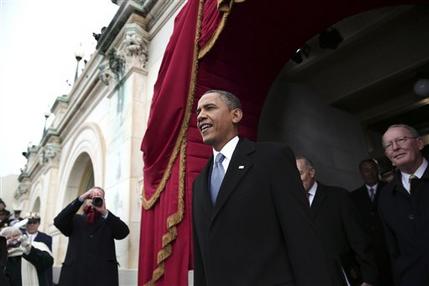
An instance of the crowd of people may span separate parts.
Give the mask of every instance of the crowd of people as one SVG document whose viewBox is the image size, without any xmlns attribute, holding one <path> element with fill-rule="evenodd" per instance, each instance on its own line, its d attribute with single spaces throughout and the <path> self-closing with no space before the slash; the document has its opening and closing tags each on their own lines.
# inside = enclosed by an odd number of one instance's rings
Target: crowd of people
<svg viewBox="0 0 429 286">
<path fill-rule="evenodd" d="M 373 159 L 363 159 L 358 166 L 363 185 L 352 191 L 335 186 L 329 186 L 318 180 L 316 166 L 308 156 L 295 154 L 290 148 L 280 143 L 254 142 L 238 136 L 238 128 L 244 114 L 239 99 L 227 91 L 210 90 L 199 99 L 197 109 L 197 125 L 204 143 L 212 147 L 213 155 L 193 183 L 192 204 L 194 271 L 194 284 L 198 286 L 261 285 L 338 286 L 429 286 L 429 172 L 428 161 L 423 154 L 424 142 L 415 129 L 405 124 L 390 125 L 384 133 L 381 141 L 386 156 L 396 168 L 388 182 L 381 180 L 378 163 Z M 58 285 L 118 285 L 118 264 L 115 251 L 115 239 L 124 239 L 129 233 L 128 226 L 106 208 L 104 189 L 93 187 L 66 206 L 55 218 L 53 223 L 69 241 Z M 41 216 L 32 213 L 24 219 L 16 211 L 12 216 L 0 199 L 0 268 L 0 284 L 9 286 L 52 286 L 52 237 L 38 230 Z M 83 205 L 83 214 L 77 213 Z"/>
<path fill-rule="evenodd" d="M 58 285 L 97 285 L 101 286 L 118 285 L 118 264 L 116 257 L 114 239 L 124 239 L 129 233 L 127 225 L 111 212 L 107 210 L 104 195 L 104 190 L 99 187 L 93 187 L 68 205 L 54 218 L 54 224 L 69 240 L 65 261 L 62 266 Z M 24 220 L 15 214 L 13 217 L 4 215 L 0 217 L 2 226 L 0 230 L 0 286 L 54 286 L 52 268 L 54 260 L 52 253 L 52 237 L 38 230 L 40 225 L 41 219 L 38 213 L 30 213 Z M 11 213 L 6 210 L 6 204 L 0 200 L 0 214 Z M 83 204 L 83 214 L 76 213 Z"/>
<path fill-rule="evenodd" d="M 347 190 L 334 186 L 328 186 L 317 180 L 317 170 L 311 159 L 302 154 L 294 156 L 288 147 L 278 143 L 257 143 L 238 137 L 238 130 L 243 114 L 239 99 L 227 91 L 209 90 L 199 99 L 197 109 L 197 125 L 204 143 L 212 147 L 213 155 L 194 182 L 193 187 L 193 212 L 195 285 L 283 285 L 400 286 L 428 286 L 429 282 L 429 175 L 428 161 L 423 154 L 424 142 L 415 129 L 405 124 L 392 125 L 384 132 L 381 143 L 386 156 L 395 168 L 388 182 L 380 181 L 378 162 L 370 158 L 361 161 L 358 168 L 364 184 L 355 190 Z"/>
</svg>

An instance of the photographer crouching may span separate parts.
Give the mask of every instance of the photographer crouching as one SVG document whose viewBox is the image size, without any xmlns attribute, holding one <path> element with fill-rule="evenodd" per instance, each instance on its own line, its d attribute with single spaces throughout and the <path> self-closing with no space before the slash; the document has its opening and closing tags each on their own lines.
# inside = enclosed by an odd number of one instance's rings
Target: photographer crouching
<svg viewBox="0 0 429 286">
<path fill-rule="evenodd" d="M 116 259 L 115 244 L 114 239 L 124 239 L 129 233 L 129 229 L 126 224 L 106 208 L 105 195 L 104 190 L 99 187 L 93 187 L 73 201 L 55 217 L 54 224 L 65 236 L 69 237 L 68 246 L 65 259 L 60 273 L 59 286 L 91 285 L 92 286 L 118 286 L 118 263 Z M 84 203 L 84 215 L 75 214 Z"/>
<path fill-rule="evenodd" d="M 17 286 L 25 285 L 40 286 L 48 286 L 49 282 L 44 274 L 45 270 L 49 268 L 53 265 L 53 258 L 49 249 L 45 243 L 35 241 L 31 242 L 27 235 L 21 233 L 20 228 L 13 226 L 3 228 L 0 232 L 0 236 L 6 237 L 7 258 L 5 271 L 6 277 L 10 285 Z"/>
</svg>

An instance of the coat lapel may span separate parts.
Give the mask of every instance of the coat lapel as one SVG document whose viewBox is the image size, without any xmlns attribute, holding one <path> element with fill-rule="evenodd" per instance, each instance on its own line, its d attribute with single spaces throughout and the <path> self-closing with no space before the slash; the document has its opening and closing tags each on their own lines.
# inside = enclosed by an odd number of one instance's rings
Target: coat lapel
<svg viewBox="0 0 429 286">
<path fill-rule="evenodd" d="M 209 185 L 209 177 L 211 170 L 213 162 L 213 157 L 212 155 L 207 164 L 201 173 L 201 179 L 200 183 L 203 185 L 196 189 L 201 189 L 202 191 L 200 195 L 201 202 L 198 203 L 198 205 L 201 205 L 205 215 L 209 218 L 211 217 L 213 206 L 211 201 Z"/>
<path fill-rule="evenodd" d="M 252 161 L 250 159 L 249 154 L 255 151 L 254 143 L 247 140 L 243 140 L 241 139 L 238 144 L 234 152 L 229 165 L 226 173 L 223 180 L 214 208 L 212 218 L 212 222 L 234 191 L 237 189 L 240 182 L 246 175 L 253 165 Z"/>
</svg>

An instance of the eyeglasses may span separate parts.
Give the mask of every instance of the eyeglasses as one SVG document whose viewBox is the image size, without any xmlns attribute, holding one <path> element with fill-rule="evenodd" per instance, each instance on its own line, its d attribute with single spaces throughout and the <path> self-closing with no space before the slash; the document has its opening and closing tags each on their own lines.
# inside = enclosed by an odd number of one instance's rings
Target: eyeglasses
<svg viewBox="0 0 429 286">
<path fill-rule="evenodd" d="M 393 146 L 394 142 L 397 146 L 401 147 L 404 147 L 406 143 L 409 139 L 414 139 L 418 137 L 414 137 L 404 136 L 403 137 L 397 138 L 389 142 L 383 146 L 386 151 L 391 151 L 393 150 Z"/>
</svg>

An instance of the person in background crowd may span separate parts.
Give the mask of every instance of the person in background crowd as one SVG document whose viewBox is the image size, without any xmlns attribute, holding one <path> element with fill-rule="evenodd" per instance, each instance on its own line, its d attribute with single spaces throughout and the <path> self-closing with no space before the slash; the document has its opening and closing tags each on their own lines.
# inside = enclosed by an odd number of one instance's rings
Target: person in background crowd
<svg viewBox="0 0 429 286">
<path fill-rule="evenodd" d="M 379 279 L 379 286 L 389 286 L 393 285 L 391 267 L 383 230 L 383 226 L 377 211 L 378 199 L 385 183 L 381 181 L 380 182 L 378 164 L 372 159 L 367 159 L 359 162 L 359 171 L 364 184 L 350 194 L 352 199 L 356 206 L 358 212 L 361 216 L 363 220 L 365 229 L 369 235 L 376 263 L 380 274 Z"/>
<path fill-rule="evenodd" d="M 7 276 L 6 275 L 6 269 L 8 256 L 7 247 L 7 241 L 5 237 L 1 236 L 0 237 L 0 285 L 5 286 L 10 286 L 9 280 Z"/>
<path fill-rule="evenodd" d="M 402 124 L 397 124 L 389 126 L 382 138 L 385 154 L 397 169 L 394 180 L 385 186 L 379 195 L 378 206 L 379 213 L 383 222 L 387 244 L 392 263 L 392 269 L 395 285 L 402 286 L 420 286 L 429 285 L 429 176 L 428 160 L 423 157 L 421 151 L 425 145 L 416 130 L 410 126 Z"/>
<path fill-rule="evenodd" d="M 6 237 L 8 255 L 5 272 L 8 279 L 9 284 L 13 286 L 48 286 L 49 282 L 44 274 L 45 270 L 53 266 L 53 258 L 49 249 L 44 243 L 38 242 L 30 242 L 27 236 L 22 234 L 19 228 L 15 227 L 5 227 L 0 232 L 0 236 Z"/>
<path fill-rule="evenodd" d="M 314 228 L 291 150 L 283 144 L 275 143 L 257 143 L 238 137 L 238 127 L 243 115 L 239 99 L 229 92 L 217 90 L 212 90 L 205 93 L 198 102 L 197 111 L 197 125 L 204 143 L 211 146 L 213 155 L 194 182 L 193 188 L 194 264 L 194 286 L 257 285 L 296 285 L 301 286 L 332 285 L 326 266 L 327 256 Z"/>
<path fill-rule="evenodd" d="M 0 211 L 0 229 L 4 227 L 10 226 L 9 225 L 9 221 L 10 213 L 7 209 L 3 209 L 1 210 Z"/>
<path fill-rule="evenodd" d="M 16 209 L 14 210 L 14 214 L 10 217 L 9 222 L 10 220 L 9 225 L 12 226 L 20 221 L 24 220 L 23 219 L 21 216 L 21 210 L 17 209 Z"/>
<path fill-rule="evenodd" d="M 331 271 L 337 280 L 337 285 L 348 285 L 352 286 L 363 285 L 377 285 L 378 275 L 374 259 L 371 252 L 369 240 L 353 203 L 349 197 L 349 193 L 344 189 L 338 187 L 328 186 L 322 184 L 316 180 L 316 171 L 311 161 L 303 156 L 296 156 L 296 162 L 316 226 L 327 250 L 329 254 Z"/>
<path fill-rule="evenodd" d="M 29 238 L 31 242 L 35 241 L 37 242 L 41 242 L 48 246 L 49 250 L 52 251 L 52 237 L 49 235 L 43 232 L 39 231 L 39 227 L 40 225 L 41 219 L 38 213 L 30 213 L 30 214 L 27 218 L 28 220 L 26 226 L 25 233 Z M 45 273 L 47 281 L 48 281 L 50 286 L 53 285 L 52 274 L 52 267 L 51 267 L 47 269 L 46 269 Z"/>
<path fill-rule="evenodd" d="M 63 234 L 69 238 L 66 256 L 61 271 L 59 282 L 59 286 L 73 286 L 80 285 L 103 286 L 118 286 L 118 263 L 116 259 L 115 244 L 114 239 L 124 239 L 129 233 L 129 227 L 121 220 L 111 212 L 107 210 L 104 190 L 99 187 L 93 187 L 66 206 L 54 219 L 54 224 Z M 85 203 L 83 215 L 76 214 L 79 209 Z"/>
</svg>

